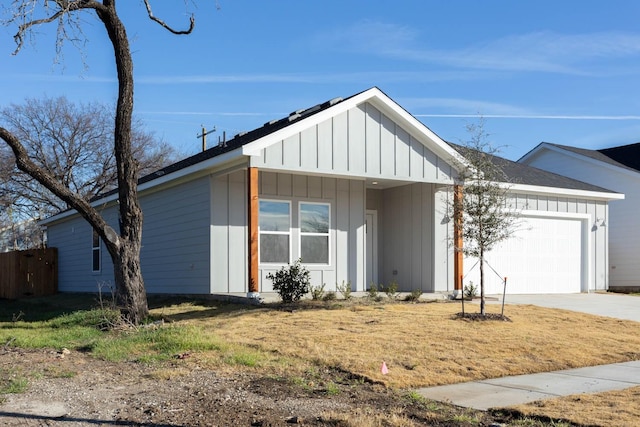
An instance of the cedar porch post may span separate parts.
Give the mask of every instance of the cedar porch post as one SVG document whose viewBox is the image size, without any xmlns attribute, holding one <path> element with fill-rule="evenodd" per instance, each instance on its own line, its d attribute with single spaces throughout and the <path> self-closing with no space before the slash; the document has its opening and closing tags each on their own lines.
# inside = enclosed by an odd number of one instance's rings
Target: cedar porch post
<svg viewBox="0 0 640 427">
<path fill-rule="evenodd" d="M 248 194 L 248 279 L 249 279 L 247 296 L 250 298 L 259 298 L 258 257 L 258 213 L 259 209 L 258 196 L 258 168 L 254 167 L 249 167 L 247 176 Z"/>
<path fill-rule="evenodd" d="M 463 246 L 462 227 L 462 211 L 463 205 L 462 192 L 463 190 L 461 185 L 456 184 L 453 191 L 454 221 L 453 227 L 454 239 L 454 295 L 462 295 L 463 287 L 463 254 L 462 250 Z"/>
</svg>

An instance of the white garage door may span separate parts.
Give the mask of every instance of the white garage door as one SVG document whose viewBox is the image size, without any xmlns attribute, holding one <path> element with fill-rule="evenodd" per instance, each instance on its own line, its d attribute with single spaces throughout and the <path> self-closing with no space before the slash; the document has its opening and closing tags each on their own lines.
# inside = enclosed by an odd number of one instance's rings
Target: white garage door
<svg viewBox="0 0 640 427">
<path fill-rule="evenodd" d="M 500 294 L 504 291 L 501 277 L 507 277 L 507 293 L 514 294 L 565 293 L 581 293 L 582 271 L 582 221 L 575 219 L 526 217 L 514 236 L 489 252 L 487 260 L 491 268 L 485 264 L 485 294 Z M 474 258 L 464 258 L 465 275 L 465 285 L 471 281 L 479 288 L 479 267 Z"/>
</svg>

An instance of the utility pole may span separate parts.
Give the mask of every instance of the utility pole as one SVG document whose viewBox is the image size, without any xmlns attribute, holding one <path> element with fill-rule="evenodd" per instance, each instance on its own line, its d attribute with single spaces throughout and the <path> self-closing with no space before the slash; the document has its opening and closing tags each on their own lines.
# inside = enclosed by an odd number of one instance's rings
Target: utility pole
<svg viewBox="0 0 640 427">
<path fill-rule="evenodd" d="M 206 137 L 207 135 L 216 131 L 216 129 L 215 124 L 213 128 L 213 129 L 207 132 L 205 127 L 202 124 L 202 133 L 201 135 L 197 135 L 197 138 L 202 138 L 202 151 L 205 151 L 206 149 Z"/>
</svg>

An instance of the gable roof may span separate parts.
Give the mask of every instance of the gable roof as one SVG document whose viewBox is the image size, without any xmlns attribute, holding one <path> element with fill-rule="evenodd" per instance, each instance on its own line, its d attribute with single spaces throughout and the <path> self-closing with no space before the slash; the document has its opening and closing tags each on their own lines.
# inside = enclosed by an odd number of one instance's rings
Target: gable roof
<svg viewBox="0 0 640 427">
<path fill-rule="evenodd" d="M 522 161 L 541 148 L 546 146 L 568 151 L 598 161 L 611 165 L 636 172 L 640 172 L 640 143 L 636 143 L 627 145 L 597 150 L 586 149 L 570 146 L 551 143 L 547 142 L 543 142 L 520 158 L 518 162 Z"/>
<path fill-rule="evenodd" d="M 305 128 L 309 127 L 331 116 L 347 110 L 365 102 L 369 102 L 382 110 L 393 119 L 419 134 L 426 135 L 434 144 L 431 148 L 436 154 L 454 166 L 461 167 L 467 162 L 461 155 L 416 118 L 376 87 L 371 88 L 346 98 L 335 98 L 308 108 L 294 111 L 284 118 L 267 122 L 263 126 L 248 132 L 243 132 L 236 135 L 230 140 L 168 166 L 141 178 L 138 184 L 150 183 L 159 178 L 200 164 L 204 164 L 209 160 L 238 149 L 238 157 L 258 155 L 261 149 L 277 140 L 281 140 Z"/>
<path fill-rule="evenodd" d="M 203 174 L 215 167 L 236 162 L 248 157 L 258 155 L 262 149 L 275 142 L 320 122 L 332 116 L 346 111 L 367 101 L 381 110 L 392 120 L 430 141 L 432 151 L 446 162 L 460 170 L 467 165 L 467 161 L 452 144 L 447 143 L 411 114 L 376 87 L 371 88 L 346 98 L 335 98 L 308 108 L 294 111 L 286 117 L 268 122 L 252 131 L 239 133 L 232 138 L 208 149 L 160 169 L 138 179 L 138 190 L 141 191 L 196 174 Z M 616 193 L 560 176 L 548 177 L 545 181 L 541 176 L 550 173 L 542 171 L 530 172 L 525 165 L 519 165 L 505 159 L 497 158 L 505 162 L 504 169 L 510 171 L 513 181 L 521 184 L 525 181 L 530 182 L 524 185 L 552 187 L 599 193 L 598 197 Z M 92 204 L 114 202 L 118 197 L 116 189 L 91 199 Z M 68 210 L 43 220 L 41 224 L 51 223 L 62 217 L 72 214 L 73 210 Z"/>
<path fill-rule="evenodd" d="M 546 187 L 606 193 L 617 194 L 616 192 L 604 188 L 540 169 L 521 163 L 516 162 L 494 155 L 489 155 L 490 161 L 501 170 L 505 178 L 504 182 L 509 184 L 518 185 L 523 185 L 539 187 Z M 450 143 L 455 149 L 463 154 L 465 147 Z"/>
</svg>

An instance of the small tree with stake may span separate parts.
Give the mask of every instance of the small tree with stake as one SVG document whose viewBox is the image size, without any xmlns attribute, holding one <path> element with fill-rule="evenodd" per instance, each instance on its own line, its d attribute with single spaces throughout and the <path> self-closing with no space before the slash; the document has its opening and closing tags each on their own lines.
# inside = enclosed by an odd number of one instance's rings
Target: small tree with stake
<svg viewBox="0 0 640 427">
<path fill-rule="evenodd" d="M 510 207 L 508 178 L 500 166 L 499 159 L 495 156 L 498 150 L 491 146 L 484 128 L 484 121 L 480 119 L 480 123 L 467 125 L 467 130 L 470 135 L 469 141 L 463 146 L 455 147 L 468 161 L 468 167 L 461 172 L 459 177 L 463 184 L 462 197 L 456 199 L 452 202 L 454 212 L 460 212 L 462 247 L 455 247 L 455 251 L 460 251 L 465 255 L 478 259 L 480 271 L 480 314 L 485 317 L 485 286 L 484 267 L 486 254 L 493 249 L 495 245 L 511 237 L 517 229 L 519 216 L 519 212 Z"/>
</svg>

